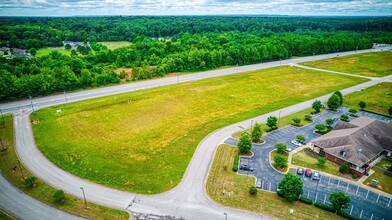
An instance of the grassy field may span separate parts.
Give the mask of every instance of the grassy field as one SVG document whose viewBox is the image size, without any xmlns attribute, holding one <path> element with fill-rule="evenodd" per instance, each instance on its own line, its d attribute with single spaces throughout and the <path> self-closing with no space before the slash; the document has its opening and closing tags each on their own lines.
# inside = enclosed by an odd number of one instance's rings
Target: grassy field
<svg viewBox="0 0 392 220">
<path fill-rule="evenodd" d="M 14 147 L 13 124 L 13 118 L 9 115 L 5 115 L 6 126 L 3 128 L 0 124 L 0 138 L 7 149 L 5 153 L 1 153 L 0 158 L 0 169 L 3 175 L 15 185 L 26 193 L 35 198 L 57 208 L 85 217 L 92 219 L 129 219 L 129 214 L 124 211 L 120 211 L 89 203 L 88 204 L 89 209 L 85 210 L 83 200 L 77 198 L 70 195 L 66 195 L 66 200 L 61 204 L 56 204 L 51 196 L 58 190 L 39 180 L 37 181 L 35 187 L 28 187 L 23 184 L 22 177 L 22 173 L 23 172 L 24 177 L 29 177 L 33 176 L 21 163 L 22 171 L 20 173 L 18 159 Z M 16 172 L 13 172 L 13 167 L 17 167 Z"/>
<path fill-rule="evenodd" d="M 338 176 L 342 176 L 342 175 L 339 171 L 339 166 L 336 164 L 332 162 L 327 160 L 327 161 L 324 167 L 319 166 L 317 159 L 311 157 L 304 152 L 304 150 L 301 150 L 293 155 L 292 160 L 292 164 L 312 169 L 317 170 L 334 175 Z"/>
<path fill-rule="evenodd" d="M 255 185 L 255 178 L 250 176 L 248 178 L 242 175 L 238 175 L 229 169 L 225 170 L 224 167 L 232 167 L 234 155 L 237 153 L 237 148 L 226 145 L 220 145 L 217 150 L 208 178 L 206 188 L 209 195 L 213 200 L 225 206 L 243 209 L 251 211 L 281 219 L 297 220 L 330 219 L 338 220 L 343 218 L 332 213 L 318 208 L 314 206 L 305 204 L 300 202 L 289 203 L 283 198 L 279 197 L 274 193 L 267 192 L 259 190 L 256 196 L 251 196 L 249 193 L 249 187 Z M 290 209 L 294 209 L 294 213 L 290 213 Z M 226 195 L 222 195 L 224 191 Z"/>
<path fill-rule="evenodd" d="M 383 173 L 387 168 L 387 166 L 392 166 L 392 162 L 385 160 L 383 160 L 378 163 L 372 168 L 375 172 L 364 181 L 364 184 L 369 185 L 370 185 L 372 180 L 374 179 L 379 181 L 379 186 L 377 187 L 378 189 L 388 193 L 392 194 L 392 177 L 388 176 Z"/>
<path fill-rule="evenodd" d="M 319 68 L 337 71 L 356 74 L 361 75 L 375 77 L 379 77 L 386 76 L 392 74 L 392 52 L 389 51 L 385 52 L 368 53 L 353 55 L 340 57 L 336 57 L 331 59 L 315 61 L 308 62 L 302 63 L 304 65 Z"/>
<path fill-rule="evenodd" d="M 388 82 L 384 82 L 365 89 L 365 90 L 361 91 L 357 91 L 349 95 L 344 96 L 345 103 L 342 105 L 347 106 L 348 103 L 350 108 L 361 109 L 358 105 L 359 101 L 363 101 L 367 104 L 366 109 L 383 114 L 388 115 L 388 110 L 389 106 L 392 106 L 392 83 Z"/>
<path fill-rule="evenodd" d="M 366 80 L 361 78 L 330 74 L 293 67 L 280 67 L 260 71 L 215 78 L 145 90 L 70 104 L 66 106 L 48 108 L 37 111 L 31 119 L 36 121 L 33 126 L 37 144 L 45 156 L 61 168 L 83 178 L 111 187 L 141 193 L 159 193 L 172 188 L 180 181 L 199 142 L 212 131 L 233 123 L 307 100 L 360 83 Z M 62 108 L 62 113 L 56 114 L 58 108 Z M 295 87 L 295 90 L 286 89 Z"/>
<path fill-rule="evenodd" d="M 114 41 L 112 42 L 97 42 L 97 43 L 105 45 L 108 49 L 113 50 L 121 47 L 125 47 L 131 45 L 131 42 L 125 41 Z"/>
<path fill-rule="evenodd" d="M 46 48 L 38 49 L 36 55 L 34 56 L 38 57 L 43 56 L 50 54 L 53 51 L 57 51 L 61 53 L 62 54 L 70 56 L 71 54 L 70 50 L 67 50 L 63 47 L 49 47 L 51 48 Z"/>
<path fill-rule="evenodd" d="M 279 126 L 280 128 L 288 125 L 293 123 L 292 119 L 296 117 L 301 119 L 301 126 L 305 125 L 310 123 L 310 122 L 305 120 L 305 115 L 311 115 L 311 113 L 313 109 L 309 108 L 284 117 L 281 117 L 280 119 Z M 234 138 L 239 138 L 243 132 L 246 132 L 251 133 L 251 128 L 235 133 L 231 136 Z M 267 128 L 266 124 L 262 124 L 263 134 L 264 136 L 267 132 L 266 131 L 268 127 Z M 325 109 L 321 109 L 321 113 L 323 111 L 325 111 Z"/>
</svg>

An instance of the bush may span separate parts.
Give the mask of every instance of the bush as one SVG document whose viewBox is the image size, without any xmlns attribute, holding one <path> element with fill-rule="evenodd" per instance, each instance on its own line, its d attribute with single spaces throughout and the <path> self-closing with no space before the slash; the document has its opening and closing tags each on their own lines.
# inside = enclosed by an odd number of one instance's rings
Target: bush
<svg viewBox="0 0 392 220">
<path fill-rule="evenodd" d="M 299 200 L 300 201 L 306 204 L 310 204 L 308 205 L 313 204 L 313 201 L 310 199 L 304 197 L 300 197 Z"/>
<path fill-rule="evenodd" d="M 238 170 L 239 156 L 240 155 L 236 154 L 234 159 L 234 163 L 232 169 L 234 172 L 237 172 Z"/>
<path fill-rule="evenodd" d="M 358 177 L 358 175 L 356 174 L 352 174 L 352 178 L 355 179 L 359 178 Z"/>
<path fill-rule="evenodd" d="M 327 128 L 326 127 L 325 125 L 320 123 L 321 124 L 316 124 L 315 126 L 315 130 L 316 129 L 319 131 L 323 131 Z"/>
<path fill-rule="evenodd" d="M 65 198 L 65 194 L 63 190 L 57 190 L 53 195 L 52 197 L 54 198 L 55 202 L 60 203 L 62 203 L 63 202 Z"/>
<path fill-rule="evenodd" d="M 341 120 L 348 122 L 349 120 L 349 116 L 345 114 L 343 114 L 340 116 Z"/>
<path fill-rule="evenodd" d="M 301 120 L 300 118 L 295 117 L 293 118 L 292 119 L 292 120 L 296 126 L 300 126 Z"/>
<path fill-rule="evenodd" d="M 305 120 L 308 121 L 312 121 L 312 116 L 310 115 L 305 115 Z"/>
<path fill-rule="evenodd" d="M 296 140 L 301 143 L 304 144 L 305 144 L 305 136 L 300 134 L 296 135 Z"/>
<path fill-rule="evenodd" d="M 362 110 L 366 107 L 366 103 L 364 101 L 360 101 L 358 105 L 359 105 L 359 106 Z"/>
<path fill-rule="evenodd" d="M 287 145 L 283 143 L 277 143 L 275 146 L 276 149 L 279 154 L 283 154 L 287 149 Z"/>
<path fill-rule="evenodd" d="M 330 206 L 324 204 L 320 202 L 315 202 L 314 205 L 315 206 L 322 209 L 332 212 L 335 212 L 333 208 Z"/>
<path fill-rule="evenodd" d="M 26 178 L 24 181 L 24 185 L 32 187 L 35 186 L 35 183 L 37 179 L 36 177 L 32 176 L 33 177 Z"/>
<path fill-rule="evenodd" d="M 274 161 L 275 165 L 279 166 L 279 167 L 283 168 L 287 167 L 287 163 L 288 161 L 287 157 L 283 156 L 284 155 L 277 154 L 276 156 L 275 154 Z"/>
<path fill-rule="evenodd" d="M 339 169 L 339 172 L 344 173 L 342 174 L 348 173 L 350 168 L 348 163 L 345 163 L 341 165 Z"/>
<path fill-rule="evenodd" d="M 320 157 L 317 159 L 319 166 L 324 167 L 326 163 L 327 162 L 325 157 Z"/>
<path fill-rule="evenodd" d="M 345 212 L 346 211 L 338 211 L 338 215 L 339 215 L 347 219 L 352 220 L 360 220 L 362 219 L 351 215 L 350 214 Z"/>
<path fill-rule="evenodd" d="M 278 189 L 277 194 L 279 197 L 284 197 L 284 195 L 283 191 L 279 190 Z"/>
<path fill-rule="evenodd" d="M 255 186 L 251 186 L 249 190 L 249 194 L 252 195 L 256 195 L 258 190 L 257 189 Z"/>
<path fill-rule="evenodd" d="M 354 114 L 358 112 L 356 109 L 351 108 L 350 110 L 349 108 L 349 112 Z"/>
</svg>

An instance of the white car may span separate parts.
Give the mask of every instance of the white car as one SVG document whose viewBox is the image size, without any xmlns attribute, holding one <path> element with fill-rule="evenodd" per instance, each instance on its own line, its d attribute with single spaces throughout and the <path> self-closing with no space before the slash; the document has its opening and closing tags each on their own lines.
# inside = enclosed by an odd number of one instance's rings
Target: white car
<svg viewBox="0 0 392 220">
<path fill-rule="evenodd" d="M 257 188 L 261 189 L 262 185 L 262 183 L 261 179 L 257 179 L 256 185 L 256 189 Z"/>
<path fill-rule="evenodd" d="M 286 152 L 291 152 L 292 150 L 292 148 L 288 148 L 287 147 Z"/>
<path fill-rule="evenodd" d="M 292 140 L 291 143 L 294 145 L 298 146 L 302 146 L 303 145 L 296 140 Z"/>
</svg>

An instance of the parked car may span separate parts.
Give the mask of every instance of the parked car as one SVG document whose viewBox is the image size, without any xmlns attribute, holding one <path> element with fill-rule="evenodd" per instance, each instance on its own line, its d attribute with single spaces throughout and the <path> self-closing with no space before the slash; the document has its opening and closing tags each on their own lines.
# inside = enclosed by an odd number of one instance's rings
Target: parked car
<svg viewBox="0 0 392 220">
<path fill-rule="evenodd" d="M 289 152 L 293 151 L 292 150 L 292 148 L 288 148 L 284 151 Z"/>
<path fill-rule="evenodd" d="M 257 179 L 256 185 L 256 189 L 257 188 L 261 189 L 262 185 L 262 183 L 261 179 Z"/>
<path fill-rule="evenodd" d="M 291 142 L 292 144 L 298 146 L 300 146 L 303 145 L 296 140 L 292 140 Z"/>
<path fill-rule="evenodd" d="M 240 166 L 240 170 L 251 171 L 253 171 L 255 169 L 246 164 L 243 164 Z"/>
<path fill-rule="evenodd" d="M 307 170 L 306 168 L 305 175 L 307 177 L 311 177 L 312 175 L 312 171 L 308 168 Z"/>
<path fill-rule="evenodd" d="M 297 174 L 299 175 L 303 175 L 304 171 L 304 169 L 300 167 L 298 168 L 297 169 Z"/>
<path fill-rule="evenodd" d="M 318 172 L 314 172 L 313 177 L 312 175 L 312 179 L 318 181 L 320 178 L 320 173 Z"/>
</svg>

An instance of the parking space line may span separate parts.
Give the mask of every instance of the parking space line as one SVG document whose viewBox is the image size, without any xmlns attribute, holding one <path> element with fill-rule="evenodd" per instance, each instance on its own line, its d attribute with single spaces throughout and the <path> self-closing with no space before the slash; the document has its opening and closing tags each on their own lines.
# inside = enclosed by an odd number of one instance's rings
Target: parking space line
<svg viewBox="0 0 392 220">
<path fill-rule="evenodd" d="M 331 179 L 331 177 L 329 177 L 328 186 L 329 186 Z"/>
<path fill-rule="evenodd" d="M 366 196 L 366 200 L 368 198 L 369 190 L 368 189 Z"/>
<path fill-rule="evenodd" d="M 359 218 L 362 218 L 363 210 L 362 208 Z"/>
<path fill-rule="evenodd" d="M 353 205 L 351 207 L 350 214 L 351 216 L 353 209 Z"/>
<path fill-rule="evenodd" d="M 387 207 L 389 207 L 391 202 L 391 198 L 389 198 L 389 201 Z"/>
<path fill-rule="evenodd" d="M 349 183 L 347 183 L 346 191 L 346 193 L 349 187 Z"/>
<path fill-rule="evenodd" d="M 379 193 L 376 201 L 376 204 L 379 200 L 380 195 Z"/>
<path fill-rule="evenodd" d="M 355 194 L 357 195 L 358 194 L 359 186 L 357 186 L 357 189 Z"/>
</svg>

